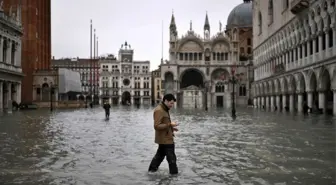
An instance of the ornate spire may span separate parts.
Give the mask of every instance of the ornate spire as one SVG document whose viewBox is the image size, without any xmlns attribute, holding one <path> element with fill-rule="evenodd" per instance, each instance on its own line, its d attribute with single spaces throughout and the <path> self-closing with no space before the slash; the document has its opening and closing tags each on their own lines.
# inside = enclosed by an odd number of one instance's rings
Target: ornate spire
<svg viewBox="0 0 336 185">
<path fill-rule="evenodd" d="M 190 21 L 190 31 L 192 31 L 192 21 Z"/>
<path fill-rule="evenodd" d="M 204 30 L 206 30 L 210 31 L 210 27 L 209 20 L 207 12 L 206 13 L 206 14 L 204 26 Z"/>
<path fill-rule="evenodd" d="M 170 29 L 176 29 L 176 25 L 175 21 L 174 12 L 172 12 L 172 15 L 170 25 Z"/>
</svg>

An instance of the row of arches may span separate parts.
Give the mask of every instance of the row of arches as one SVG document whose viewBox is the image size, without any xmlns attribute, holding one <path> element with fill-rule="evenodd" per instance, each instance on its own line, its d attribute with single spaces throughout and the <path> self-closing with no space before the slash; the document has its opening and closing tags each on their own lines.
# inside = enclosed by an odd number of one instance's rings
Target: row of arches
<svg viewBox="0 0 336 185">
<path fill-rule="evenodd" d="M 331 24 L 336 20 L 335 0 L 324 0 L 319 3 L 315 6 L 311 8 L 309 12 L 306 15 L 298 16 L 294 19 L 284 28 L 273 36 L 269 38 L 266 42 L 258 47 L 254 50 L 254 54 L 257 64 L 266 62 L 272 58 L 281 54 L 289 49 L 294 48 L 301 44 L 311 40 L 316 39 L 316 36 L 325 37 L 326 33 L 330 37 L 328 45 L 334 45 L 336 44 L 334 39 L 331 39 L 334 37 L 336 26 Z M 263 21 L 262 11 L 259 11 L 258 22 L 260 32 L 261 32 L 264 24 Z M 273 8 L 271 8 L 271 13 L 269 14 L 273 14 Z M 272 0 L 268 3 L 274 4 Z M 327 39 L 320 39 L 325 40 Z"/>
<path fill-rule="evenodd" d="M 233 91 L 233 87 L 228 81 L 230 74 L 227 69 L 221 68 L 216 69 L 211 72 L 209 81 L 206 77 L 203 72 L 198 69 L 190 68 L 183 71 L 179 76 L 179 80 L 176 80 L 172 72 L 169 71 L 164 74 L 163 82 L 162 86 L 164 90 L 163 94 L 172 93 L 177 95 L 178 106 L 188 105 L 191 103 L 182 100 L 185 98 L 189 99 L 188 94 L 197 94 L 201 98 L 196 102 L 203 101 L 204 104 L 206 104 L 208 100 L 213 106 L 217 106 L 218 103 L 222 106 L 230 104 L 231 100 L 231 92 Z M 242 104 L 247 103 L 248 87 L 246 84 L 247 82 L 242 80 L 239 84 L 236 85 L 236 97 L 242 100 Z M 178 104 L 184 101 L 183 105 Z M 193 93 L 190 92 L 193 91 Z M 243 100 L 246 99 L 246 101 Z"/>
<path fill-rule="evenodd" d="M 318 70 L 309 70 L 288 75 L 275 79 L 256 83 L 254 89 L 255 96 L 254 103 L 257 107 L 283 110 L 286 109 L 293 112 L 297 111 L 302 113 L 304 105 L 307 105 L 312 111 L 328 113 L 335 113 L 335 99 L 334 99 L 336 91 L 336 68 L 322 68 Z"/>
</svg>

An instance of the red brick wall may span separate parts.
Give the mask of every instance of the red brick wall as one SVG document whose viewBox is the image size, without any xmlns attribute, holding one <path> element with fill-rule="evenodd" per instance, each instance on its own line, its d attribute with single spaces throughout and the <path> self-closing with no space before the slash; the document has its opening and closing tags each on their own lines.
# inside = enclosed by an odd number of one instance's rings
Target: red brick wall
<svg viewBox="0 0 336 185">
<path fill-rule="evenodd" d="M 21 18 L 23 27 L 22 48 L 22 69 L 25 76 L 22 82 L 22 94 L 21 96 L 22 102 L 32 102 L 33 88 L 33 75 L 34 70 L 45 69 L 50 69 L 51 53 L 51 0 L 21 0 L 22 5 L 21 6 L 21 13 L 22 17 Z M 12 6 L 12 10 L 16 12 L 16 8 L 19 0 L 4 0 L 4 8 L 5 12 L 9 12 L 10 7 Z"/>
</svg>

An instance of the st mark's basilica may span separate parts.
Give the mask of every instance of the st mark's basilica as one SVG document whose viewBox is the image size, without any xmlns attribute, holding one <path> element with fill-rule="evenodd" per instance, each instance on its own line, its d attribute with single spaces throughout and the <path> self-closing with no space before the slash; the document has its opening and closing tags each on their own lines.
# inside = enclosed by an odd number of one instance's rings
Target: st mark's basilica
<svg viewBox="0 0 336 185">
<path fill-rule="evenodd" d="M 162 94 L 173 93 L 177 98 L 177 106 L 185 108 L 194 108 L 213 107 L 224 107 L 229 108 L 231 104 L 233 85 L 229 83 L 229 79 L 233 74 L 238 80 L 235 89 L 235 96 L 236 104 L 241 105 L 246 105 L 252 103 L 251 85 L 253 81 L 252 54 L 252 4 L 249 0 L 235 7 L 229 15 L 227 20 L 226 29 L 223 30 L 220 22 L 220 29 L 216 31 L 211 30 L 208 13 L 205 18 L 203 33 L 200 35 L 194 32 L 192 22 L 190 22 L 190 28 L 185 35 L 179 35 L 177 26 L 178 18 L 172 15 L 170 25 L 169 56 L 169 60 L 161 63 Z"/>
</svg>

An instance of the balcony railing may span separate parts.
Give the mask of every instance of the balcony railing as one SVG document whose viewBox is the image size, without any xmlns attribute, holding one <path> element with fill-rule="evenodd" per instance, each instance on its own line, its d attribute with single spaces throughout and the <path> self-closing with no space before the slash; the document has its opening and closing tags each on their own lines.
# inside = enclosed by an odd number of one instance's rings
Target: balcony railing
<svg viewBox="0 0 336 185">
<path fill-rule="evenodd" d="M 309 7 L 309 0 L 293 0 L 291 3 L 291 11 L 293 14 L 297 14 L 301 12 L 307 8 Z"/>
<path fill-rule="evenodd" d="M 22 32 L 22 28 L 21 23 L 11 17 L 7 15 L 2 12 L 0 12 L 0 22 L 1 22 L 8 25 L 9 26 L 17 30 L 18 31 Z"/>
<path fill-rule="evenodd" d="M 22 68 L 20 68 L 20 67 L 9 64 L 8 63 L 0 62 L 0 69 L 5 70 L 9 72 L 23 73 L 22 72 Z"/>
</svg>

